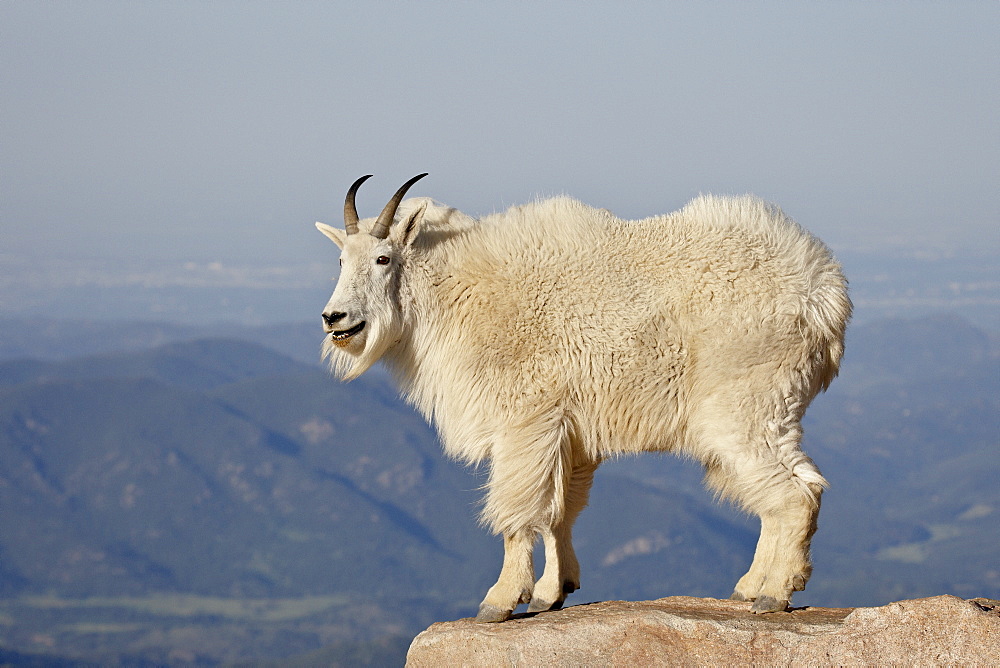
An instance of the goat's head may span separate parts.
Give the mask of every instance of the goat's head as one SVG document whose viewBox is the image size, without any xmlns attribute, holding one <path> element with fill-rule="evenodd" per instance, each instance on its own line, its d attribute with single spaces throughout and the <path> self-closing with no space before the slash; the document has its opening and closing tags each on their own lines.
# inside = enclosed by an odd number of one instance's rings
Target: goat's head
<svg viewBox="0 0 1000 668">
<path fill-rule="evenodd" d="M 378 360 L 402 336 L 403 320 L 399 298 L 400 287 L 410 254 L 411 245 L 417 234 L 423 214 L 423 207 L 418 207 L 397 224 L 393 224 L 397 210 L 407 190 L 426 173 L 408 180 L 395 194 L 376 219 L 359 220 L 355 202 L 356 191 L 370 175 L 358 179 L 348 191 L 344 208 L 345 231 L 318 222 L 316 227 L 341 249 L 341 273 L 334 291 L 322 314 L 324 331 L 328 334 L 323 346 L 323 354 L 335 372 L 345 380 L 357 377 Z"/>
</svg>

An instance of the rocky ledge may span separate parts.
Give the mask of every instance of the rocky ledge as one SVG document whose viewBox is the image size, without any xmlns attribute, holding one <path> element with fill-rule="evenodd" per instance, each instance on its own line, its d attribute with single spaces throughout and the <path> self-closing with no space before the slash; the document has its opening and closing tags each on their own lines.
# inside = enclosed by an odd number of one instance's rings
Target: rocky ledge
<svg viewBox="0 0 1000 668">
<path fill-rule="evenodd" d="M 759 665 L 997 665 L 1000 661 L 1000 601 L 985 599 L 964 600 L 953 596 L 940 596 L 866 608 L 797 608 L 788 612 L 759 615 L 750 614 L 750 603 L 675 596 L 654 601 L 593 603 L 535 615 L 521 614 L 501 624 L 479 624 L 470 619 L 434 624 L 413 639 L 405 665 L 412 668 L 450 666 L 617 666 L 660 665 L 693 666 L 754 664 Z"/>
</svg>

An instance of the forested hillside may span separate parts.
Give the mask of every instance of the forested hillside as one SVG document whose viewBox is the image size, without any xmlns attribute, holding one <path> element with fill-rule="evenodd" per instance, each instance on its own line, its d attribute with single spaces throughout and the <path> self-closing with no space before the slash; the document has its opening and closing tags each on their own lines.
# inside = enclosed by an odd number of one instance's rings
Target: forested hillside
<svg viewBox="0 0 1000 668">
<path fill-rule="evenodd" d="M 24 351 L 59 351 L 59 329 L 39 327 L 0 362 L 0 643 L 17 661 L 33 655 L 72 657 L 101 662 L 190 660 L 211 663 L 250 658 L 280 659 L 336 647 L 340 657 L 397 657 L 411 635 L 433 621 L 470 615 L 500 568 L 501 544 L 476 524 L 481 476 L 443 458 L 431 429 L 399 400 L 385 374 L 377 371 L 349 384 L 335 383 L 315 361 L 315 326 L 245 330 L 238 339 L 216 338 L 220 331 L 137 324 L 99 327 L 74 341 L 76 352 L 25 357 Z M 1000 577 L 995 558 L 1000 508 L 1000 373 L 995 339 L 959 318 L 938 316 L 919 320 L 879 320 L 852 330 L 842 376 L 806 415 L 806 447 L 830 481 L 814 546 L 815 576 L 795 604 L 865 605 L 940 593 L 1000 597 Z M 752 521 L 716 503 L 699 487 L 697 467 L 669 457 L 646 456 L 605 463 L 576 533 L 584 586 L 567 604 L 606 599 L 644 599 L 676 594 L 726 596 L 751 559 L 756 529 Z M 141 345 L 141 331 L 152 332 L 153 346 Z M 5 321 L 0 333 L 29 325 Z"/>
</svg>

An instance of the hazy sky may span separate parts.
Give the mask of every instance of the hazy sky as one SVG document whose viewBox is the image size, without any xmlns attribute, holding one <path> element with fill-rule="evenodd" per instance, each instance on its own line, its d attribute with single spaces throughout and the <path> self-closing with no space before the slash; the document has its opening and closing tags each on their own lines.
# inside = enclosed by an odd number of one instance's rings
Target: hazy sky
<svg viewBox="0 0 1000 668">
<path fill-rule="evenodd" d="M 898 240 L 1000 245 L 1000 2 L 398 2 L 60 2 L 5 0 L 0 8 L 0 255 L 26 262 L 44 258 L 149 261 L 333 262 L 333 248 L 311 226 L 315 219 L 340 224 L 344 191 L 358 175 L 375 173 L 358 197 L 363 215 L 374 215 L 401 181 L 421 171 L 431 172 L 411 193 L 431 196 L 475 215 L 562 191 L 630 218 L 673 210 L 700 192 L 755 192 L 778 203 L 799 221 L 835 245 Z"/>
</svg>

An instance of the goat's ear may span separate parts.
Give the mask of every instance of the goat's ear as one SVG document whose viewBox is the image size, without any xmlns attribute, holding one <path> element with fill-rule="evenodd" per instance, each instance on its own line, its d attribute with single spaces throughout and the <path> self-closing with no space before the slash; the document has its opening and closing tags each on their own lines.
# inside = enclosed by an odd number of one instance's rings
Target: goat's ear
<svg viewBox="0 0 1000 668">
<path fill-rule="evenodd" d="M 428 204 L 425 202 L 419 206 L 402 221 L 396 226 L 400 231 L 399 241 L 404 246 L 412 243 L 423 223 L 425 212 Z"/>
<path fill-rule="evenodd" d="M 315 224 L 318 230 L 334 242 L 342 250 L 346 241 L 347 232 L 322 223 L 318 222 Z"/>
</svg>

